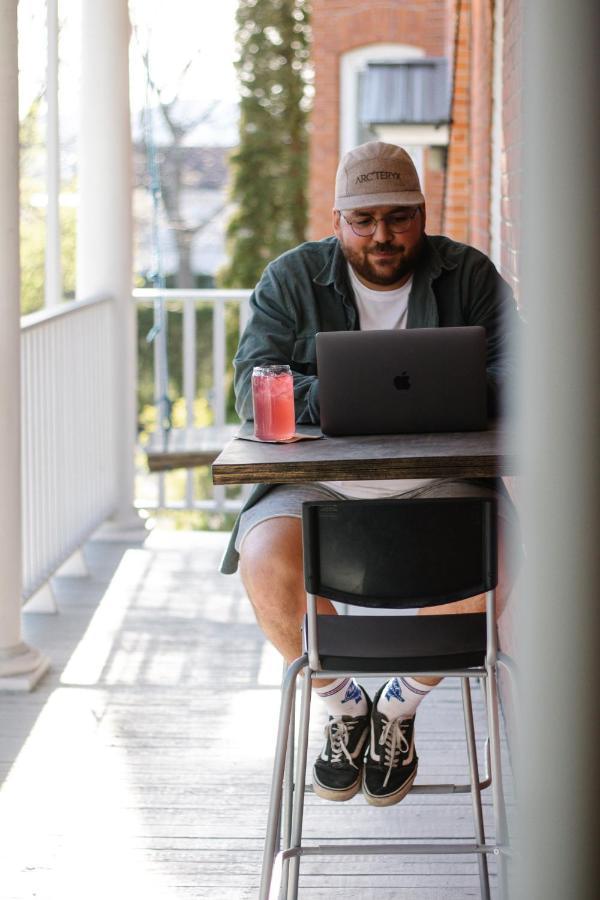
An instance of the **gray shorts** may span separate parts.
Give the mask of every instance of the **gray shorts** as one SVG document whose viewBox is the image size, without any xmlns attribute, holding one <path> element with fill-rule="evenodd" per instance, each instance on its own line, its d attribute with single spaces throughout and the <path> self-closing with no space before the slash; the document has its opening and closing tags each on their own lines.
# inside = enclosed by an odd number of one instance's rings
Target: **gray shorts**
<svg viewBox="0 0 600 900">
<path fill-rule="evenodd" d="M 322 501 L 346 498 L 334 490 L 315 483 L 278 485 L 241 515 L 235 545 L 236 550 L 240 553 L 243 542 L 250 531 L 257 525 L 266 520 L 281 517 L 292 517 L 301 518 L 302 503 L 309 501 Z M 397 492 L 393 497 L 414 498 L 485 497 L 496 497 L 498 505 L 498 515 L 502 518 L 504 526 L 508 525 L 512 541 L 518 541 L 518 519 L 515 507 L 507 495 L 493 486 L 486 487 L 460 480 L 436 479 L 427 484 L 410 490 Z"/>
</svg>

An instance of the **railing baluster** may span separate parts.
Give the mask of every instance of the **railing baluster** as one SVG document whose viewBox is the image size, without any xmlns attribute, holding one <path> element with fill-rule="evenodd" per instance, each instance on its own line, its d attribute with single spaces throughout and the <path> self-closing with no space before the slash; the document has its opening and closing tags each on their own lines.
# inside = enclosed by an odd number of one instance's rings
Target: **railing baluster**
<svg viewBox="0 0 600 900">
<path fill-rule="evenodd" d="M 245 328 L 250 316 L 250 312 L 249 297 L 241 300 L 240 304 L 239 325 L 239 333 L 240 338 Z"/>
<path fill-rule="evenodd" d="M 224 387 L 225 365 L 225 344 L 226 340 L 225 325 L 225 308 L 224 303 L 215 303 L 213 307 L 213 404 L 214 424 L 221 427 L 225 422 L 225 392 Z"/>
<path fill-rule="evenodd" d="M 63 404 L 66 404 L 68 387 L 67 373 L 64 361 L 67 350 L 68 338 L 65 321 L 61 321 L 57 323 L 55 338 L 58 350 L 57 367 L 59 374 L 59 394 Z M 69 532 L 72 500 L 68 492 L 61 497 L 62 517 L 62 526 L 59 532 L 60 538 L 64 542 Z M 70 466 L 70 446 L 67 434 L 64 428 L 60 428 L 60 440 L 57 446 L 57 458 L 63 461 L 64 466 Z M 71 407 L 71 417 L 75 413 Z"/>
<path fill-rule="evenodd" d="M 43 519 L 44 515 L 43 486 L 46 480 L 46 473 L 44 469 L 45 456 L 43 452 L 44 440 L 43 432 L 40 426 L 41 414 L 43 406 L 43 400 L 41 386 L 41 375 L 43 363 L 40 352 L 40 331 L 34 335 L 33 343 L 34 351 L 33 358 L 38 380 L 38 389 L 35 396 L 34 413 L 34 424 L 33 428 L 36 454 L 34 477 L 34 487 L 40 485 L 37 504 L 39 504 L 39 515 L 35 517 L 36 569 L 43 569 L 45 561 L 44 552 L 44 536 Z"/>
<path fill-rule="evenodd" d="M 24 547 L 30 547 L 32 552 L 24 553 L 23 581 L 26 587 L 33 578 L 34 566 L 33 552 L 34 538 L 33 532 L 34 520 L 32 513 L 32 475 L 34 463 L 33 455 L 34 451 L 34 442 L 31 437 L 31 429 L 33 418 L 33 393 L 26 388 L 33 381 L 33 369 L 31 347 L 31 335 L 25 335 L 22 344 L 22 367 L 21 404 L 23 412 L 22 429 L 22 447 L 23 471 L 22 486 L 23 500 L 22 504 L 23 516 L 23 525 L 22 530 Z M 14 422 L 11 427 L 16 427 Z"/>
<path fill-rule="evenodd" d="M 186 427 L 191 428 L 195 426 L 194 404 L 196 395 L 196 302 L 191 299 L 183 302 L 183 333 L 182 337 L 183 345 L 183 390 L 185 402 L 186 418 Z M 186 503 L 189 509 L 193 504 L 193 489 L 194 485 L 192 468 L 186 471 Z"/>
<path fill-rule="evenodd" d="M 57 374 L 59 362 L 59 355 L 56 340 L 49 339 L 48 344 L 46 375 L 47 383 L 47 406 L 49 418 L 48 437 L 55 458 L 60 458 L 58 450 L 59 432 L 60 432 L 58 419 L 60 404 L 57 387 Z M 52 515 L 59 540 L 62 540 L 63 532 L 61 520 L 61 510 L 62 504 L 56 479 L 53 477 L 51 486 L 52 490 Z M 50 338 L 49 330 L 47 330 L 48 337 Z"/>
<path fill-rule="evenodd" d="M 225 307 L 223 302 L 213 304 L 213 413 L 215 426 L 222 427 L 225 422 L 225 392 L 224 387 L 225 365 L 225 344 L 226 340 L 225 319 Z M 221 486 L 213 486 L 213 493 L 214 503 L 217 511 L 222 511 L 225 499 L 225 488 Z"/>
<path fill-rule="evenodd" d="M 51 494 L 53 478 L 50 468 L 50 462 L 52 458 L 53 447 L 49 438 L 49 426 L 47 392 L 47 385 L 40 393 L 40 401 L 38 415 L 38 434 L 39 446 L 44 448 L 42 468 L 43 475 L 39 488 L 39 500 L 41 507 L 41 522 L 49 522 L 53 517 L 53 511 L 51 499 Z M 43 362 L 47 364 L 48 357 L 47 353 L 48 339 L 48 330 L 43 330 L 38 333 L 38 366 Z M 51 556 L 51 550 L 52 540 L 47 528 L 42 526 L 40 530 L 40 540 L 44 562 Z"/>
<path fill-rule="evenodd" d="M 196 305 L 194 300 L 183 300 L 183 385 L 186 413 L 186 427 L 194 427 L 194 403 L 196 395 Z"/>
</svg>

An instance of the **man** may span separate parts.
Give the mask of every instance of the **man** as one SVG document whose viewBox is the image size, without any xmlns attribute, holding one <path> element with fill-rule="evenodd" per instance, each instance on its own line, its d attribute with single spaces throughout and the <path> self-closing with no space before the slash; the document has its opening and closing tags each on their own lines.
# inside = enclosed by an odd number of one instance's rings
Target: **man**
<svg viewBox="0 0 600 900">
<path fill-rule="evenodd" d="M 387 143 L 369 142 L 345 154 L 337 170 L 332 238 L 303 244 L 268 265 L 250 300 L 252 315 L 234 360 L 237 409 L 242 419 L 252 420 L 251 376 L 253 365 L 289 364 L 293 372 L 297 423 L 319 423 L 319 385 L 316 368 L 315 335 L 317 331 L 479 325 L 486 327 L 489 411 L 498 412 L 503 386 L 512 371 L 512 340 L 519 321 L 511 294 L 488 258 L 475 249 L 439 236 L 427 237 L 425 201 L 413 163 L 405 150 Z M 236 524 L 221 570 L 235 572 L 239 553 L 241 575 L 261 628 L 288 662 L 301 655 L 300 624 L 305 612 L 301 534 L 301 502 L 344 497 L 430 497 L 498 495 L 500 518 L 500 595 L 506 588 L 503 524 L 514 523 L 514 511 L 506 494 L 495 480 L 475 482 L 422 479 L 416 480 L 342 482 L 298 485 L 260 485 L 255 488 Z M 325 702 L 329 715 L 324 747 L 313 768 L 314 791 L 329 800 L 348 800 L 362 788 L 368 803 L 380 806 L 396 803 L 407 794 L 417 773 L 418 758 L 414 746 L 414 718 L 419 704 L 439 679 L 393 678 L 372 698 L 351 678 L 315 682 L 315 689 Z M 480 597 L 421 611 L 429 614 L 482 611 L 484 600 Z M 320 598 L 319 612 L 335 614 L 332 603 Z"/>
</svg>

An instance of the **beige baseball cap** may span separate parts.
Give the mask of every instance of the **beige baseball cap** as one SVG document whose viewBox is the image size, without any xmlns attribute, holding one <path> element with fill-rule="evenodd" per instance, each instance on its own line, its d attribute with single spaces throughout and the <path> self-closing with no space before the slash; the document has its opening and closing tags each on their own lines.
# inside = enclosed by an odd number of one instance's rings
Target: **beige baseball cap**
<svg viewBox="0 0 600 900">
<path fill-rule="evenodd" d="M 373 141 L 358 146 L 343 156 L 337 169 L 335 193 L 335 208 L 340 210 L 385 205 L 419 205 L 425 203 L 416 169 L 410 155 L 399 146 L 378 141 Z"/>
</svg>

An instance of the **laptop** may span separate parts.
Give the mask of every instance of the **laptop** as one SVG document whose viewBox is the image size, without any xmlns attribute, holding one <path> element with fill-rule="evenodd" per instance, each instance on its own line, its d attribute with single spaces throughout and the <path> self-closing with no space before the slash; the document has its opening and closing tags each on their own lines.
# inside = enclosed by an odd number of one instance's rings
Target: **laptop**
<svg viewBox="0 0 600 900">
<path fill-rule="evenodd" d="M 320 386 L 321 430 L 332 436 L 371 434 L 417 433 L 483 430 L 487 427 L 486 354 L 486 332 L 482 326 L 369 331 L 319 332 L 316 336 L 317 367 Z"/>
</svg>

